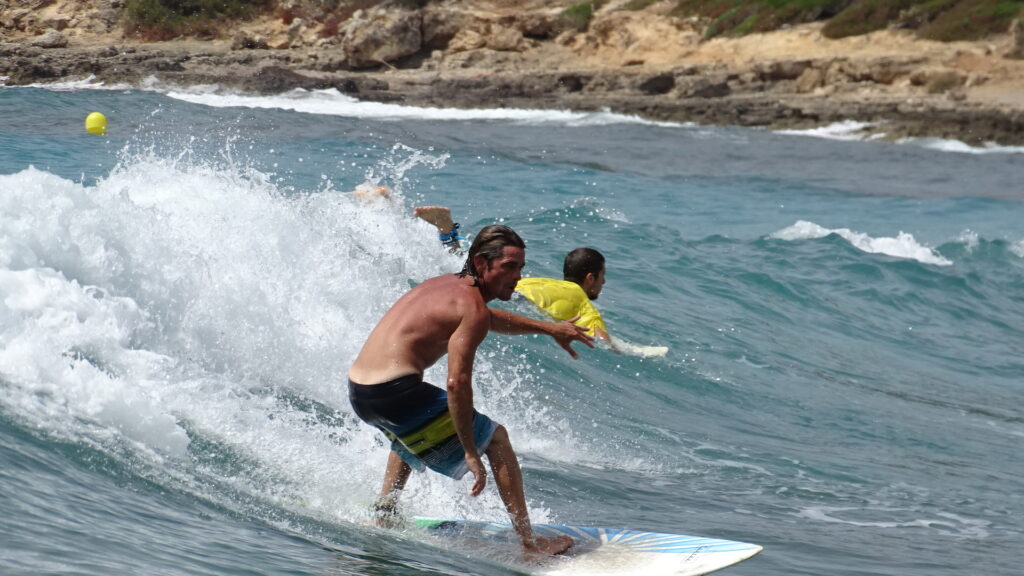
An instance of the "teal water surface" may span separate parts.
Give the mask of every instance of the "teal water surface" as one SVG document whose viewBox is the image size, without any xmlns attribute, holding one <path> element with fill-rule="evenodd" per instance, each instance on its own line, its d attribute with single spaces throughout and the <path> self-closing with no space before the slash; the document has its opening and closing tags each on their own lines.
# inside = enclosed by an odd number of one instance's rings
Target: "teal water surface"
<svg viewBox="0 0 1024 576">
<path fill-rule="evenodd" d="M 609 115 L 536 114 L 525 118 L 438 117 L 435 111 L 367 111 L 330 92 L 244 102 L 130 90 L 1 88 L 0 101 L 0 462 L 0 574 L 491 574 L 501 571 L 417 534 L 388 532 L 365 526 L 387 454 L 383 442 L 351 413 L 343 384 L 346 370 L 378 318 L 409 286 L 462 265 L 439 248 L 433 228 L 409 215 L 416 204 L 449 204 L 468 233 L 496 220 L 511 225 L 527 240 L 528 275 L 559 275 L 563 253 L 581 244 L 596 247 L 608 257 L 607 286 L 597 302 L 613 334 L 635 344 L 669 346 L 665 358 L 639 358 L 599 348 L 574 361 L 546 338 L 491 335 L 480 349 L 475 368 L 476 406 L 507 426 L 523 464 L 531 515 L 538 521 L 690 534 L 758 543 L 766 551 L 728 572 L 763 576 L 1015 574 L 1022 531 L 1024 327 L 1024 156 L 1007 150 L 965 155 L 918 143 L 850 142 L 730 128 L 660 125 Z M 402 500 L 406 515 L 498 520 L 505 515 L 493 485 L 478 500 L 467 496 L 468 484 L 424 473 L 413 478 Z M 83 118 L 96 109 L 111 119 L 107 137 L 85 134 Z M 388 185 L 391 200 L 363 200 L 349 192 L 361 184 Z M 501 306 L 532 315 L 530 306 L 514 300 Z M 446 374 L 441 364 L 426 373 L 436 383 Z"/>
</svg>

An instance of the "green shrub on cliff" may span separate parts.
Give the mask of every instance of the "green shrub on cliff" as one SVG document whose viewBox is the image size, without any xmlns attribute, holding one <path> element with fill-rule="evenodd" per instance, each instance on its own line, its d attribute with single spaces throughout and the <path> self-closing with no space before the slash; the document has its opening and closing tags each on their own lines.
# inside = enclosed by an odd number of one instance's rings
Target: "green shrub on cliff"
<svg viewBox="0 0 1024 576">
<path fill-rule="evenodd" d="M 608 0 L 592 0 L 573 5 L 567 8 L 562 12 L 561 17 L 563 27 L 567 29 L 573 29 L 581 31 L 586 30 L 595 11 L 602 7 Z"/>
<path fill-rule="evenodd" d="M 928 21 L 918 29 L 918 35 L 923 38 L 943 41 L 966 40 L 976 40 L 991 34 L 1006 32 L 1013 19 L 1021 14 L 1024 0 L 961 0 L 953 3 L 947 9 L 939 11 L 933 16 L 929 14 Z M 921 5 L 922 11 L 932 4 L 937 4 L 933 1 Z"/>
<path fill-rule="evenodd" d="M 636 11 L 643 10 L 661 0 L 630 0 L 620 8 L 623 10 L 630 11 Z"/>
<path fill-rule="evenodd" d="M 861 0 L 854 3 L 830 20 L 822 29 L 822 35 L 831 38 L 840 38 L 855 35 L 859 35 L 886 28 L 890 23 L 898 18 L 903 11 L 916 3 L 920 3 L 920 0 Z M 942 2 L 957 1 L 955 0 L 938 0 Z"/>
<path fill-rule="evenodd" d="M 216 36 L 221 29 L 225 20 L 248 18 L 273 3 L 269 0 L 127 0 L 122 9 L 122 23 L 127 34 L 140 36 L 153 40 L 163 40 L 182 35 Z"/>
</svg>

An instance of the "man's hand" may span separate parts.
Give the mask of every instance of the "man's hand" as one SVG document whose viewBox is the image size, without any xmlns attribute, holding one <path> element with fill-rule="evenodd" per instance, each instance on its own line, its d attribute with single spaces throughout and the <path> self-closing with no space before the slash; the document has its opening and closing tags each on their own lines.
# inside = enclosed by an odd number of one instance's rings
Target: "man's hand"
<svg viewBox="0 0 1024 576">
<path fill-rule="evenodd" d="M 590 348 L 594 348 L 593 342 L 593 338 L 587 334 L 585 329 L 574 324 L 581 316 L 577 315 L 569 320 L 562 322 L 552 323 L 552 328 L 548 335 L 554 338 L 559 345 L 569 353 L 572 358 L 576 359 L 579 357 L 570 345 L 574 340 L 582 342 Z"/>
<path fill-rule="evenodd" d="M 487 481 L 487 475 L 486 470 L 479 455 L 470 456 L 466 453 L 465 458 L 469 471 L 474 475 L 474 482 L 470 490 L 470 494 L 475 497 L 482 493 Z"/>
</svg>

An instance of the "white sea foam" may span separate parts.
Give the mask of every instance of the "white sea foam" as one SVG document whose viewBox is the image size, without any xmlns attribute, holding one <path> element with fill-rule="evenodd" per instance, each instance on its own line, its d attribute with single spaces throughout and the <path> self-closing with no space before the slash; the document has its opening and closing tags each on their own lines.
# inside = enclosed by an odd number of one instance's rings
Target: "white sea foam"
<svg viewBox="0 0 1024 576">
<path fill-rule="evenodd" d="M 0 344 L 0 374 L 18 389 L 10 392 L 6 401 L 17 403 L 18 414 L 35 413 L 51 417 L 61 415 L 66 410 L 117 428 L 127 437 L 154 449 L 182 456 L 189 440 L 173 417 L 160 408 L 160 389 L 150 387 L 152 374 L 168 364 L 170 359 L 148 351 L 131 349 L 129 342 L 132 331 L 145 327 L 147 318 L 131 299 L 112 296 L 92 287 L 84 287 L 49 267 L 0 270 L 0 292 L 5 304 L 4 332 Z M 130 384 L 118 375 L 132 373 Z M 5 238 L 5 248 L 12 248 L 9 238 Z"/>
<path fill-rule="evenodd" d="M 88 90 L 113 91 L 132 89 L 131 85 L 125 83 L 109 84 L 97 80 L 93 74 L 85 78 L 70 80 L 65 80 L 49 83 L 37 83 L 29 85 L 29 87 L 40 88 L 60 92 L 70 92 Z"/>
<path fill-rule="evenodd" d="M 129 160 L 91 187 L 31 168 L 0 178 L 0 401 L 16 417 L 50 434 L 104 445 L 128 441 L 164 458 L 184 456 L 193 433 L 224 444 L 254 463 L 253 478 L 280 477 L 273 491 L 253 488 L 261 498 L 288 491 L 329 501 L 326 509 L 350 516 L 372 497 L 387 455 L 377 447 L 371 427 L 310 424 L 311 413 L 291 408 L 275 390 L 313 399 L 347 413 L 343 374 L 381 311 L 408 288 L 408 278 L 421 279 L 458 266 L 457 259 L 438 249 L 428 224 L 410 217 L 399 201 L 361 201 L 347 194 L 326 193 L 285 197 L 261 174 L 233 166 L 193 165 L 146 156 Z M 400 166 L 415 153 L 399 150 L 392 166 Z M 339 447 L 339 436 L 352 443 L 352 449 Z"/>
<path fill-rule="evenodd" d="M 153 76 L 144 79 L 136 88 L 162 93 L 172 98 L 212 107 L 234 107 L 289 110 L 302 113 L 386 120 L 493 121 L 507 121 L 528 124 L 559 124 L 573 126 L 596 126 L 616 124 L 637 124 L 665 127 L 696 127 L 696 123 L 657 121 L 634 115 L 614 113 L 607 109 L 596 112 L 507 108 L 490 108 L 468 109 L 408 106 L 359 100 L 333 89 L 315 90 L 296 89 L 277 95 L 249 95 L 227 92 L 216 84 L 196 85 L 185 88 L 169 85 Z M 844 141 L 871 141 L 885 139 L 885 133 L 868 131 L 881 124 L 847 120 L 815 128 L 776 130 L 778 134 L 805 136 Z M 999 145 L 989 141 L 980 146 L 972 146 L 960 141 L 934 138 L 906 138 L 898 142 L 946 152 L 973 154 L 1011 154 L 1024 153 L 1024 147 Z M 37 83 L 29 86 L 57 91 L 102 90 L 129 90 L 132 86 L 122 83 L 108 85 L 91 75 L 86 78 L 48 83 Z M 0 77 L 1 87 L 9 77 Z M 699 135 L 710 132 L 703 131 L 693 133 Z"/>
<path fill-rule="evenodd" d="M 1024 239 L 1011 245 L 1010 248 L 1011 252 L 1024 259 Z"/>
<path fill-rule="evenodd" d="M 780 134 L 807 136 L 834 140 L 853 141 L 870 140 L 883 138 L 885 134 L 869 133 L 864 130 L 877 126 L 877 123 L 862 122 L 847 120 L 811 129 L 797 130 L 793 129 L 775 131 Z"/>
<path fill-rule="evenodd" d="M 196 85 L 185 88 L 169 85 L 153 76 L 144 79 L 136 88 L 162 93 L 172 98 L 212 107 L 234 107 L 289 110 L 302 113 L 386 120 L 493 121 L 506 121 L 527 124 L 559 124 L 573 126 L 596 126 L 616 124 L 636 124 L 665 127 L 696 127 L 696 123 L 649 120 L 635 115 L 614 113 L 607 109 L 596 112 L 507 108 L 489 108 L 467 109 L 409 106 L 358 100 L 335 89 L 315 90 L 296 89 L 277 95 L 250 95 L 227 92 L 216 84 Z M 885 133 L 869 131 L 881 124 L 847 120 L 815 128 L 776 130 L 778 134 L 805 136 L 844 141 L 873 141 L 885 138 Z M 989 141 L 980 146 L 972 146 L 960 141 L 934 138 L 907 138 L 898 142 L 948 152 L 972 154 L 1007 153 L 1024 153 L 1024 147 L 999 145 Z M 34 84 L 30 86 L 58 91 L 101 90 L 127 90 L 133 87 L 123 83 L 108 85 L 91 75 L 83 79 Z M 7 77 L 0 77 L 0 85 L 4 85 Z M 694 132 L 698 136 L 710 132 Z"/>
<path fill-rule="evenodd" d="M 934 518 L 906 518 L 915 514 L 911 510 L 881 506 L 853 507 L 812 506 L 801 510 L 797 515 L 815 521 L 847 525 L 866 528 L 891 529 L 908 528 L 925 528 L 934 530 L 939 534 L 964 538 L 983 539 L 989 536 L 987 521 L 971 519 L 945 512 L 936 513 Z"/>
<path fill-rule="evenodd" d="M 797 221 L 795 224 L 771 234 L 769 238 L 791 241 L 823 238 L 836 233 L 858 249 L 868 253 L 882 254 L 898 258 L 915 260 L 922 263 L 944 266 L 952 265 L 954 263 L 932 249 L 917 242 L 913 235 L 900 231 L 896 237 L 881 237 L 877 238 L 845 228 L 829 229 L 809 221 Z"/>
<path fill-rule="evenodd" d="M 608 220 L 625 224 L 631 223 L 626 215 L 621 210 L 606 206 L 603 202 L 592 196 L 586 196 L 575 199 L 571 205 L 574 209 L 587 210 L 588 216 L 595 215 Z"/>
<path fill-rule="evenodd" d="M 970 230 L 963 230 L 957 240 L 958 242 L 963 244 L 968 252 L 973 252 L 978 247 L 980 240 L 978 233 Z"/>
<path fill-rule="evenodd" d="M 799 130 L 795 129 L 777 130 L 777 134 L 804 136 L 843 141 L 871 141 L 880 140 L 886 137 L 885 133 L 871 130 L 883 125 L 879 123 L 863 122 L 848 120 L 815 128 Z M 1024 153 L 1024 147 L 1016 146 L 1002 146 L 992 142 L 987 142 L 979 146 L 973 146 L 958 140 L 954 140 L 934 138 L 906 138 L 896 141 L 901 144 L 914 145 L 944 152 L 970 154 L 1013 154 Z"/>
<path fill-rule="evenodd" d="M 196 104 L 219 108 L 232 107 L 289 110 L 301 113 L 387 120 L 492 121 L 506 121 L 527 124 L 558 124 L 572 126 L 598 126 L 616 124 L 636 124 L 676 128 L 696 126 L 695 124 L 649 120 L 635 115 L 614 113 L 607 109 L 596 112 L 575 112 L 567 110 L 555 110 L 504 108 L 490 108 L 468 109 L 409 106 L 358 100 L 335 89 L 315 90 L 296 89 L 277 95 L 252 95 L 226 91 L 216 84 L 193 85 L 186 88 L 171 85 L 151 76 L 142 80 L 136 88 L 147 91 L 162 93 L 172 98 Z M 91 75 L 86 78 L 49 83 L 38 83 L 30 86 L 57 91 L 107 90 L 124 90 L 133 88 L 126 84 L 105 84 Z"/>
<path fill-rule="evenodd" d="M 509 121 L 530 124 L 560 124 L 574 126 L 587 126 L 625 123 L 676 127 L 684 125 L 676 123 L 651 121 L 636 116 L 617 114 L 608 111 L 594 112 L 574 112 L 566 110 L 548 110 L 501 108 L 467 109 L 409 106 L 358 100 L 333 89 L 308 91 L 303 89 L 297 89 L 277 95 L 263 96 L 225 93 L 214 86 L 202 86 L 185 90 L 171 89 L 166 91 L 167 96 L 189 102 L 214 107 L 236 107 L 290 110 L 302 113 L 388 120 L 496 121 Z"/>
<path fill-rule="evenodd" d="M 927 148 L 947 152 L 978 155 L 983 154 L 1017 154 L 1024 153 L 1024 147 L 1018 146 L 1002 146 L 992 142 L 987 142 L 979 146 L 973 146 L 957 140 L 953 140 L 933 138 L 911 138 L 902 140 L 899 142 L 918 145 Z"/>
<path fill-rule="evenodd" d="M 89 186 L 32 167 L 0 179 L 0 407 L 32 427 L 52 435 L 102 446 L 130 444 L 140 456 L 166 462 L 161 474 L 221 502 L 224 496 L 209 489 L 220 482 L 261 502 L 302 503 L 303 513 L 348 521 L 361 521 L 378 488 L 387 455 L 376 432 L 353 417 L 346 398 L 345 372 L 382 312 L 414 282 L 459 267 L 460 259 L 439 249 L 433 227 L 411 216 L 399 189 L 388 199 L 362 199 L 347 193 L 281 194 L 270 176 L 241 166 L 196 161 L 186 153 L 171 160 L 142 153 L 124 159 L 108 176 Z M 581 446 L 562 416 L 530 401 L 529 368 L 517 354 L 478 359 L 479 409 L 500 421 L 516 423 L 519 450 L 549 459 L 617 461 L 616 457 Z M 495 491 L 471 500 L 464 484 L 434 475 L 421 475 L 409 488 L 407 513 L 494 518 L 505 512 Z M 407 171 L 443 166 L 445 157 L 397 145 L 373 172 L 393 183 Z M 197 435 L 247 464 L 244 473 L 207 466 L 199 471 L 189 468 Z M 535 504 L 530 513 L 538 522 L 551 519 L 545 507 Z M 443 381 L 443 361 L 428 376 Z M 324 406 L 311 411 L 288 398 Z M 554 441 L 551 430 L 565 431 Z"/>
</svg>

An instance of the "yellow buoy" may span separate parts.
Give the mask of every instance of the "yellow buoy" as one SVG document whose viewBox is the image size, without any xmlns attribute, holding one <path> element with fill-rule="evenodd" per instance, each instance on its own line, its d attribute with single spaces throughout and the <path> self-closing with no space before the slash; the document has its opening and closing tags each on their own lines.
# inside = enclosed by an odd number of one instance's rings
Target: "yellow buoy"
<svg viewBox="0 0 1024 576">
<path fill-rule="evenodd" d="M 93 112 L 88 115 L 85 120 L 85 127 L 87 132 L 96 135 L 105 135 L 107 128 L 107 119 L 101 112 Z"/>
</svg>

